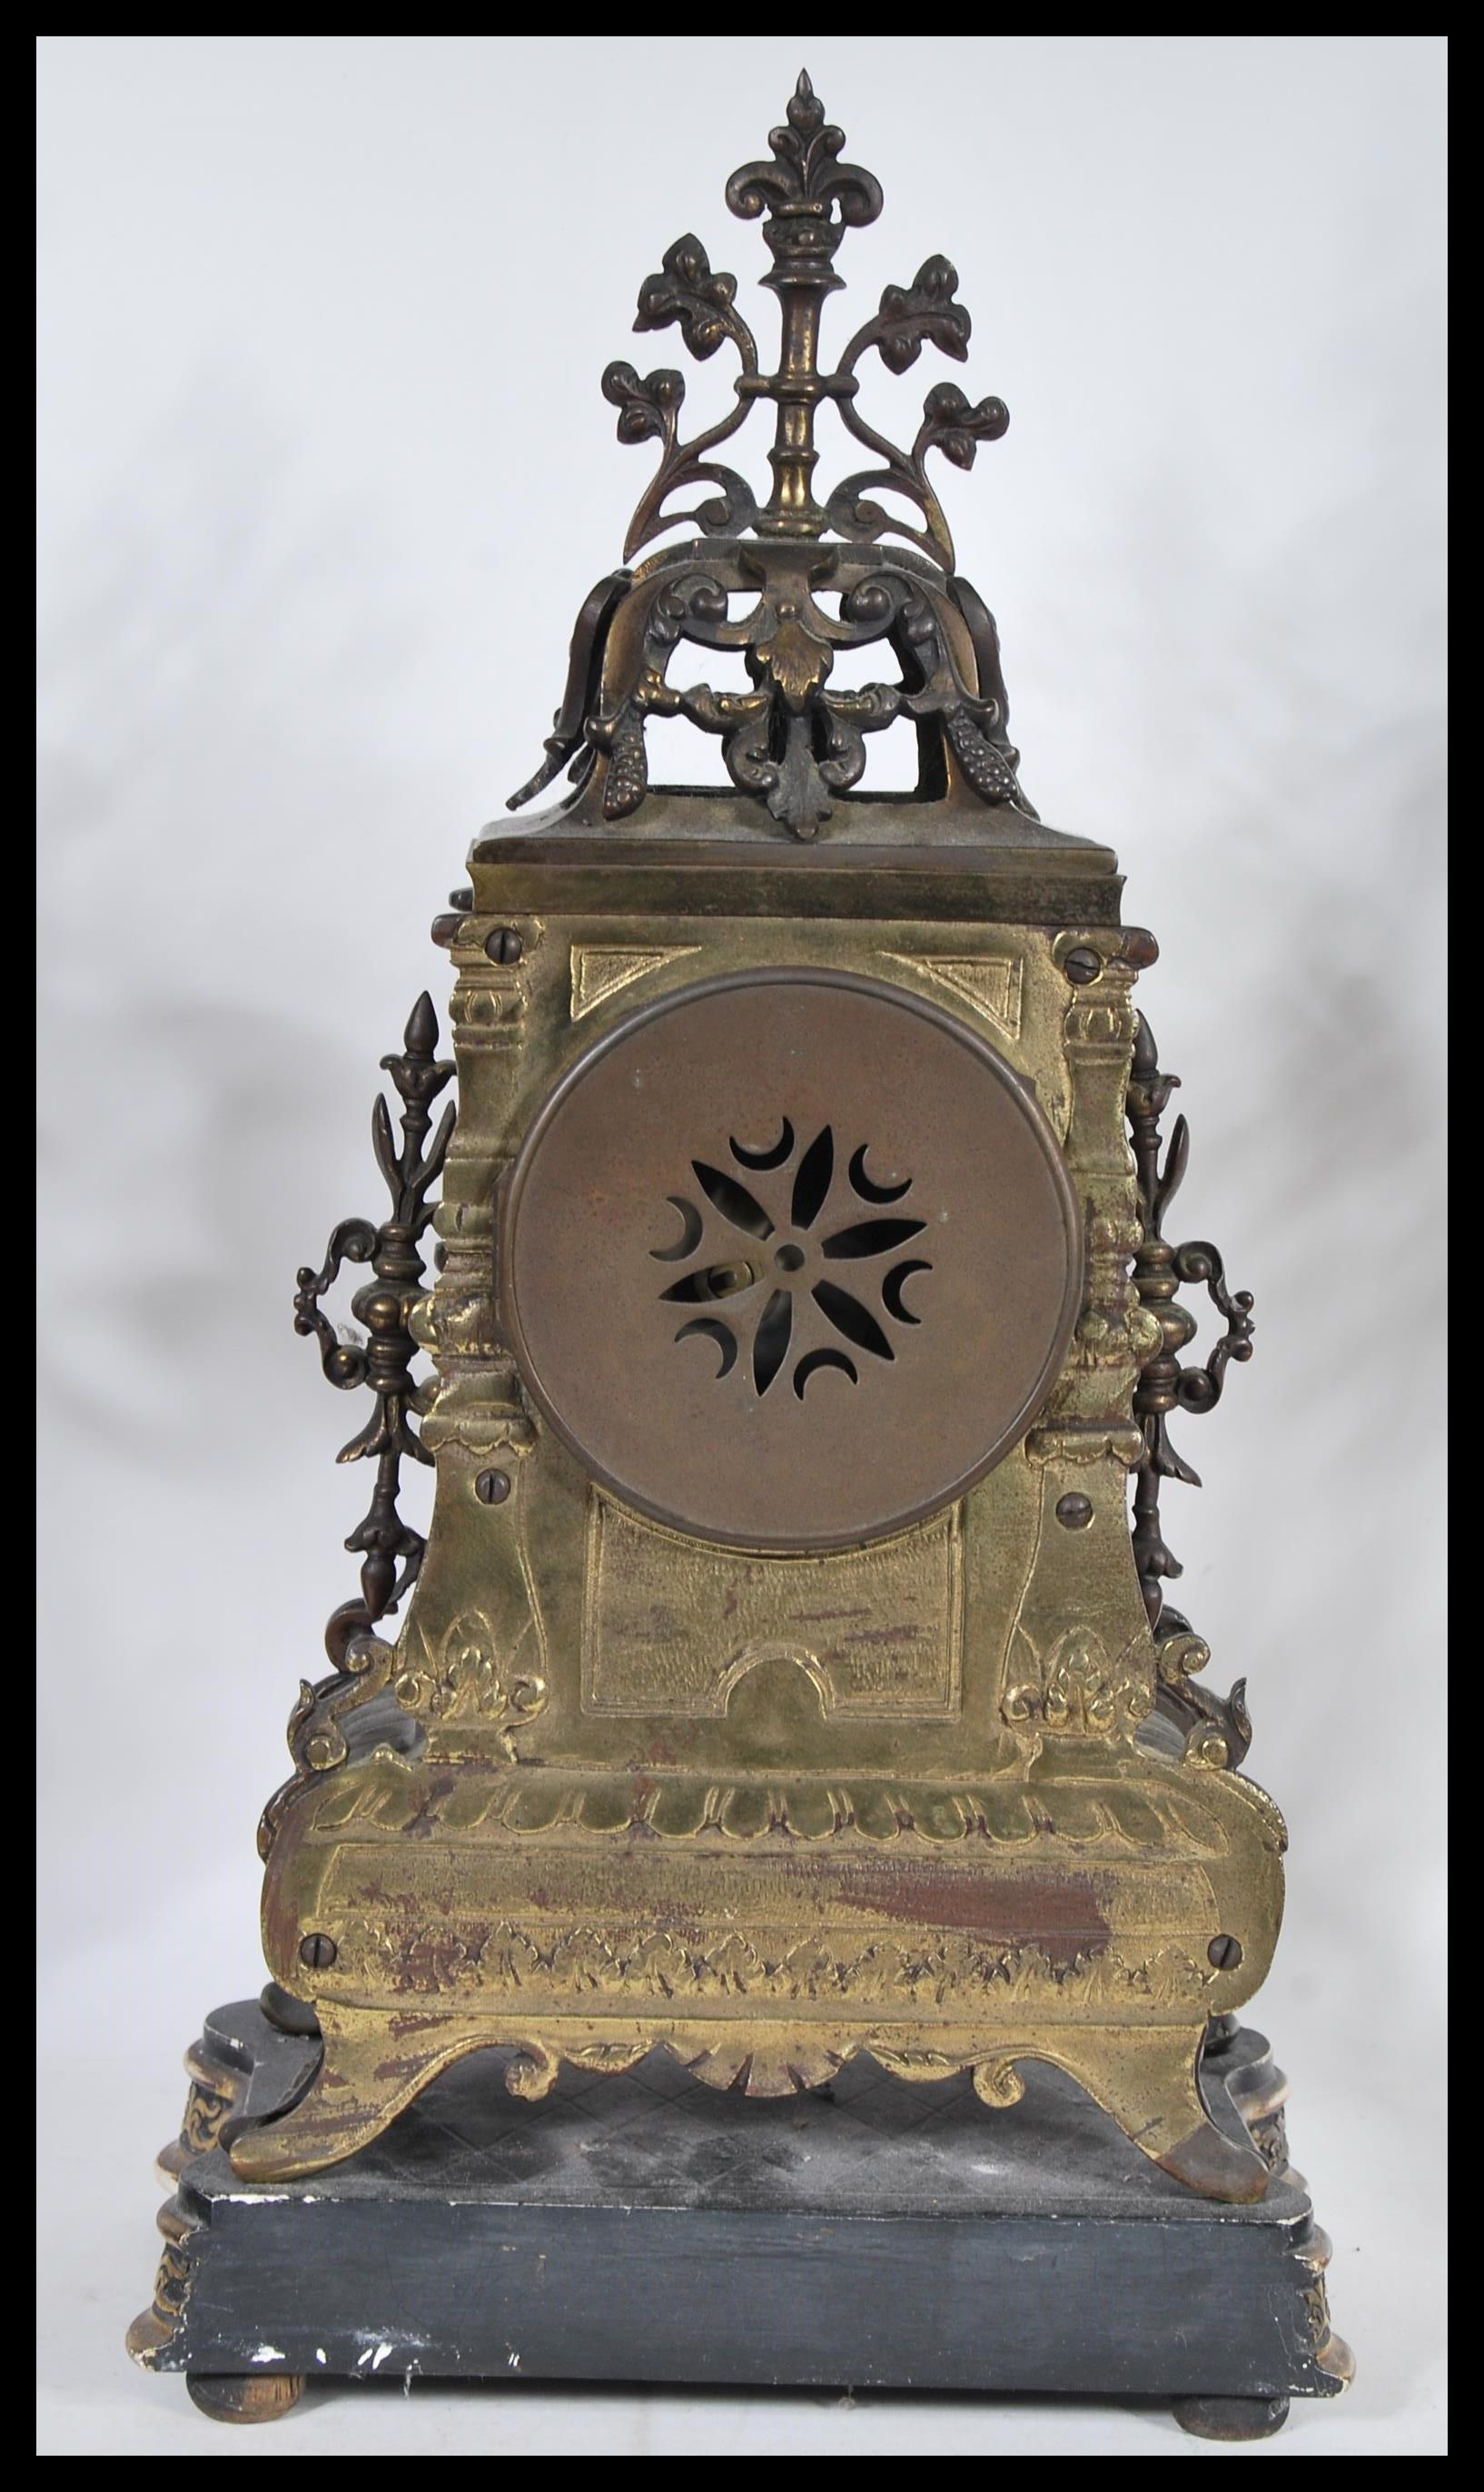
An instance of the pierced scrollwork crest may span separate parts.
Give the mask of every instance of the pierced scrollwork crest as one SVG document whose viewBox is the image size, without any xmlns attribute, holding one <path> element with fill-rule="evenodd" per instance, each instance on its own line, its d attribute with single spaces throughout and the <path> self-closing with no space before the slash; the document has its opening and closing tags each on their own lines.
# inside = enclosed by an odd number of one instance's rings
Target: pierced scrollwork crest
<svg viewBox="0 0 1484 2492">
<path fill-rule="evenodd" d="M 865 769 L 864 737 L 905 716 L 917 725 L 924 786 L 932 793 L 935 756 L 983 803 L 1029 809 L 1019 787 L 994 621 L 954 571 L 953 540 L 925 462 L 933 450 L 963 469 L 1009 424 L 1001 400 L 971 400 L 951 381 L 931 387 L 910 447 L 895 444 L 859 412 L 859 365 L 873 351 L 900 377 L 928 346 L 964 362 L 972 327 L 950 261 L 930 256 L 908 285 L 890 284 L 831 372 L 819 369 L 820 311 L 841 281 L 832 264 L 846 228 L 873 223 L 883 203 L 875 176 L 843 159 L 844 139 L 802 74 L 766 157 L 742 165 L 726 188 L 731 213 L 762 223 L 772 264 L 762 281 L 782 301 L 779 369 L 765 373 L 731 274 L 715 268 L 697 236 L 683 234 L 640 287 L 635 329 L 645 334 L 676 326 L 691 356 L 704 363 L 728 346 L 737 356 L 734 407 L 690 439 L 680 432 L 687 387 L 679 370 L 611 362 L 601 383 L 626 444 L 658 443 L 659 464 L 631 519 L 624 561 L 679 524 L 698 530 L 702 542 L 599 583 L 578 621 L 566 694 L 542 768 L 509 802 L 521 806 L 567 765 L 579 785 L 603 765 L 603 820 L 619 821 L 641 804 L 648 787 L 644 727 L 651 717 L 679 717 L 720 738 L 731 781 L 796 835 L 812 838 Z M 743 476 L 715 457 L 763 399 L 776 408 L 772 493 L 761 503 Z M 814 490 L 816 415 L 826 401 L 875 462 L 845 477 L 821 504 Z M 668 665 L 680 641 L 741 652 L 754 689 L 742 692 L 669 683 Z M 837 651 L 885 640 L 899 663 L 901 679 L 839 691 L 828 685 Z M 887 535 L 906 539 L 917 557 L 872 548 Z M 710 489 L 698 503 L 675 500 L 695 488 Z"/>
<path fill-rule="evenodd" d="M 775 549 L 770 556 L 740 547 L 729 563 L 672 570 L 634 595 L 643 598 L 643 632 L 638 666 L 611 707 L 599 709 L 586 724 L 590 742 L 609 758 L 602 804 L 606 819 L 619 819 L 639 805 L 649 786 L 643 728 L 648 718 L 680 716 L 720 739 L 733 784 L 763 800 L 771 814 L 802 837 L 812 837 L 865 769 L 865 739 L 901 717 L 940 726 L 969 785 L 989 802 L 1014 799 L 1016 754 L 1002 742 L 1003 691 L 982 696 L 964 679 L 949 612 L 937 586 L 896 567 L 843 578 L 832 549 Z M 681 641 L 718 652 L 740 651 L 753 684 L 750 692 L 717 691 L 707 681 L 682 688 L 667 680 L 671 655 Z M 835 690 L 830 683 L 838 652 L 888 642 L 902 667 L 902 679 Z M 749 610 L 733 621 L 728 608 L 736 586 L 749 594 Z M 838 614 L 818 601 L 837 582 Z"/>
<path fill-rule="evenodd" d="M 1220 1401 L 1229 1365 L 1251 1359 L 1254 1329 L 1252 1293 L 1229 1290 L 1222 1256 L 1203 1239 L 1173 1246 L 1162 1234 L 1166 1213 L 1187 1171 L 1190 1133 L 1184 1116 L 1177 1117 L 1165 1147 L 1161 1121 L 1179 1078 L 1162 1071 L 1152 1031 L 1142 1014 L 1137 1024 L 1128 1100 L 1128 1118 L 1143 1218 L 1143 1233 L 1134 1263 L 1134 1281 L 1141 1302 L 1159 1321 L 1159 1345 L 1141 1373 L 1134 1403 L 1144 1437 L 1144 1453 L 1135 1481 L 1133 1545 L 1147 1613 L 1158 1649 L 1158 1708 L 1187 1732 L 1187 1754 L 1194 1763 L 1236 1767 L 1248 1752 L 1252 1732 L 1241 1679 L 1224 1700 L 1195 1682 L 1210 1652 L 1184 1617 L 1166 1603 L 1163 1587 L 1183 1570 L 1162 1535 L 1161 1489 L 1168 1478 L 1199 1488 L 1201 1478 L 1171 1441 L 1167 1421 L 1172 1411 L 1206 1412 Z M 1179 1354 L 1196 1336 L 1196 1320 L 1177 1299 L 1181 1284 L 1204 1286 L 1226 1327 L 1202 1363 L 1183 1364 Z"/>
</svg>

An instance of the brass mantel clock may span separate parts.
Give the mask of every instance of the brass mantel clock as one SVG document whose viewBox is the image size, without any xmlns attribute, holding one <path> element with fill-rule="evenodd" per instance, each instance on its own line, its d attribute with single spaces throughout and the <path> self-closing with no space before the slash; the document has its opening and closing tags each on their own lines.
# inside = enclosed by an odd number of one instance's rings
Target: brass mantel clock
<svg viewBox="0 0 1484 2492">
<path fill-rule="evenodd" d="M 1134 992 L 1157 946 L 1123 919 L 1113 853 L 1042 824 L 1021 786 L 994 618 L 958 570 L 929 455 L 965 469 L 1008 423 L 1002 402 L 935 380 L 906 449 L 874 430 L 857 401 L 862 368 L 965 358 L 970 324 L 944 258 L 886 292 L 831 361 L 820 335 L 841 242 L 882 205 L 803 77 L 765 156 L 731 176 L 727 205 L 761 225 L 783 333 L 773 372 L 725 274 L 688 234 L 641 287 L 637 324 L 734 368 L 732 412 L 686 438 L 682 373 L 612 363 L 602 380 L 623 439 L 658 450 L 624 552 L 580 608 L 562 704 L 522 808 L 566 771 L 569 792 L 517 827 L 486 830 L 435 935 L 456 967 L 449 1064 L 428 996 L 415 1008 L 372 1125 L 388 1213 L 341 1223 L 295 1301 L 335 1385 L 371 1387 L 371 1416 L 341 1456 L 374 1466 L 358 1595 L 330 1621 L 331 1676 L 304 1686 L 288 1730 L 294 1770 L 262 1818 L 268 1991 L 201 2048 L 176 2178 L 213 2158 L 242 2205 L 280 2206 L 308 2176 L 382 2172 L 434 2079 L 519 2126 L 570 2095 L 602 2137 L 605 2108 L 659 2085 L 676 2137 L 721 2089 L 734 2153 L 778 2131 L 755 2098 L 941 2106 L 1010 2157 L 1049 2104 L 1123 2175 L 1129 2201 L 1221 2266 L 1236 2232 L 1197 2219 L 1205 2203 L 1280 2224 L 1296 2329 L 1282 2379 L 1169 2376 L 1198 2424 L 1338 2386 L 1346 2363 L 1323 2315 L 1322 2242 L 1284 2164 L 1280 2078 L 1235 2016 L 1267 1973 L 1281 1917 L 1283 1819 L 1244 1771 L 1244 1694 L 1205 1691 L 1206 1646 L 1167 1601 L 1161 1483 L 1192 1478 L 1167 1424 L 1213 1407 L 1254 1326 L 1213 1246 L 1165 1239 L 1187 1141 Z M 182 2343 L 208 2224 L 183 2184 L 157 2303 L 134 2340 L 221 2412 L 276 2411 L 307 2365 L 286 2352 L 260 2372 Z M 646 731 L 663 719 L 718 741 L 727 786 L 653 785 Z M 764 400 L 772 410 L 771 489 L 758 499 L 724 449 Z M 400 1466 L 436 1468 L 428 1544 L 399 1515 Z M 344 1265 L 367 1267 L 348 1344 L 322 1305 Z M 1207 1290 L 1225 1329 L 1198 1365 L 1184 1286 Z M 911 756 L 906 787 L 866 785 L 876 736 Z M 846 473 L 820 478 L 822 418 L 846 431 Z"/>
</svg>

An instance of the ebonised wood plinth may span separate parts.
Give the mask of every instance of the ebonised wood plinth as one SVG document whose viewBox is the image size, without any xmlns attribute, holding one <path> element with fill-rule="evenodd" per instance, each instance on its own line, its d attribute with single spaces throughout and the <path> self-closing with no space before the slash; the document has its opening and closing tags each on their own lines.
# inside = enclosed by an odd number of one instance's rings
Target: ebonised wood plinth
<svg viewBox="0 0 1484 2492">
<path fill-rule="evenodd" d="M 1279 2428 L 1292 2395 L 1334 2395 L 1349 2377 L 1349 2356 L 1329 2329 L 1322 2270 L 1329 2249 L 1284 2154 L 1281 2082 L 1260 2034 L 1215 2029 L 1202 2078 L 1213 2118 L 1254 2134 L 1276 2168 L 1263 2201 L 1235 2207 L 1194 2196 L 1149 2162 L 1056 2070 L 1029 2065 L 1023 2102 L 997 2113 L 976 2099 L 966 2075 L 909 2085 L 859 2058 L 826 2090 L 765 2102 L 709 2090 L 659 2051 L 621 2076 L 569 2070 L 539 2103 L 507 2093 L 497 2052 L 460 2063 L 363 2152 L 302 2182 L 249 2186 L 234 2176 L 223 2140 L 292 2102 L 313 2069 L 318 2044 L 279 2031 L 255 2002 L 217 2011 L 192 2055 L 193 2090 L 183 2136 L 163 2159 L 177 2194 L 161 2214 L 167 2244 L 154 2307 L 134 2324 L 130 2348 L 147 2367 L 184 2372 L 198 2406 L 227 2420 L 266 2419 L 289 2411 L 306 2380 L 521 2379 L 1045 2393 L 1170 2401 L 1185 2427 L 1216 2437 L 1252 2438 Z"/>
</svg>

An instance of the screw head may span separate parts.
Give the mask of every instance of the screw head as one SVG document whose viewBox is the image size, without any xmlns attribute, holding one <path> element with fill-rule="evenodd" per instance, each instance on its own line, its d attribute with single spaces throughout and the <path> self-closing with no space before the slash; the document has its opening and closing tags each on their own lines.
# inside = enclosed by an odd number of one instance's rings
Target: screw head
<svg viewBox="0 0 1484 2492">
<path fill-rule="evenodd" d="M 1101 956 L 1091 947 L 1078 946 L 1067 953 L 1063 963 L 1064 975 L 1075 985 L 1090 983 L 1098 977 L 1103 965 Z"/>
<path fill-rule="evenodd" d="M 1222 1933 L 1210 1942 L 1207 1951 L 1209 1962 L 1219 1971 L 1235 1970 L 1243 1960 L 1243 1950 L 1239 1941 L 1230 1934 Z"/>
<path fill-rule="evenodd" d="M 486 940 L 484 948 L 488 957 L 494 963 L 505 965 L 511 965 L 519 962 L 523 954 L 523 939 L 515 928 L 501 927 L 492 931 Z"/>
<path fill-rule="evenodd" d="M 508 1473 L 500 1469 L 490 1469 L 480 1473 L 474 1482 L 476 1496 L 487 1504 L 499 1504 L 510 1496 L 512 1483 Z"/>
<path fill-rule="evenodd" d="M 1054 1509 L 1057 1521 L 1069 1529 L 1084 1529 L 1094 1517 L 1091 1499 L 1082 1493 L 1069 1493 L 1058 1500 Z"/>
<path fill-rule="evenodd" d="M 301 1941 L 298 1952 L 301 1962 L 309 1969 L 322 1971 L 333 1967 L 338 1958 L 338 1945 L 326 1933 L 314 1932 L 305 1936 Z"/>
<path fill-rule="evenodd" d="M 472 887 L 466 885 L 451 890 L 448 896 L 449 908 L 465 914 L 472 909 L 474 905 L 474 893 Z"/>
</svg>

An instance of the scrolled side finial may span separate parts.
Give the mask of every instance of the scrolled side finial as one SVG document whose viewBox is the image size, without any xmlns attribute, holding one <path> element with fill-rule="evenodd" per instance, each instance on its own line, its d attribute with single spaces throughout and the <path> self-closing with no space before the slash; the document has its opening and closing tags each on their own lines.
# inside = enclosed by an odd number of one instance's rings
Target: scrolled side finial
<svg viewBox="0 0 1484 2492">
<path fill-rule="evenodd" d="M 1228 1364 L 1251 1359 L 1254 1325 L 1250 1291 L 1230 1292 L 1220 1253 L 1203 1239 L 1173 1246 L 1163 1235 L 1164 1216 L 1185 1174 L 1190 1139 L 1184 1116 L 1177 1118 L 1166 1149 L 1160 1123 L 1178 1078 L 1161 1069 L 1154 1034 L 1142 1013 L 1136 1023 L 1127 1103 L 1127 1114 L 1144 1230 L 1132 1271 L 1139 1301 L 1158 1318 L 1158 1346 L 1141 1373 L 1133 1400 L 1145 1443 L 1134 1489 L 1133 1550 L 1149 1620 L 1160 1654 L 1160 1708 L 1189 1731 L 1187 1758 L 1197 1764 L 1238 1766 L 1252 1736 L 1242 1680 L 1222 1700 L 1193 1682 L 1210 1659 L 1209 1649 L 1165 1598 L 1165 1587 L 1183 1571 L 1164 1538 L 1161 1518 L 1162 1484 L 1169 1479 L 1199 1487 L 1201 1478 L 1171 1442 L 1167 1423 L 1172 1412 L 1203 1413 L 1220 1400 Z M 1179 1354 L 1196 1334 L 1195 1320 L 1177 1300 L 1181 1283 L 1204 1284 L 1227 1327 L 1203 1364 L 1183 1364 Z"/>
</svg>

